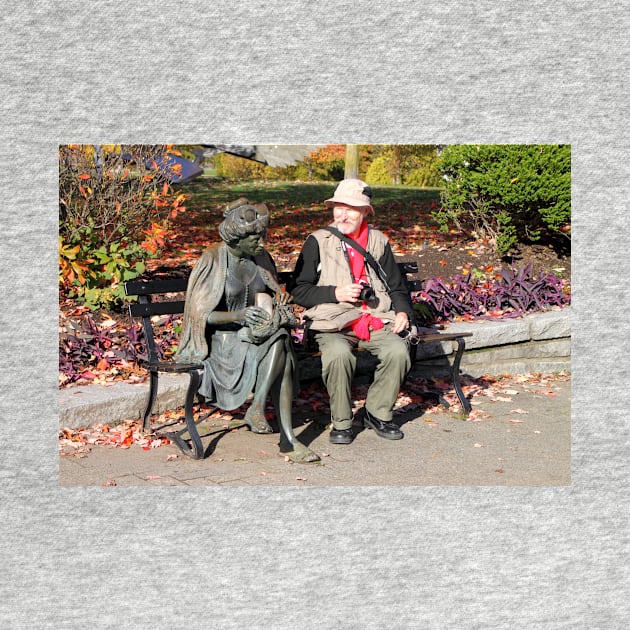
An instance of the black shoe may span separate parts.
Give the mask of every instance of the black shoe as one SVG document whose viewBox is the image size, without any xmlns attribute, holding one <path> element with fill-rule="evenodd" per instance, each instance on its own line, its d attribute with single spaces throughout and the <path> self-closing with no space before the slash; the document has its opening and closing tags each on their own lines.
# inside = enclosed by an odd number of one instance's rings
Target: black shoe
<svg viewBox="0 0 630 630">
<path fill-rule="evenodd" d="M 354 436 L 352 429 L 345 429 L 339 430 L 333 428 L 330 433 L 329 438 L 330 442 L 334 444 L 349 444 L 353 442 Z"/>
<path fill-rule="evenodd" d="M 364 418 L 364 422 L 367 427 L 372 429 L 381 437 L 386 439 L 395 440 L 402 439 L 404 435 L 398 426 L 390 422 L 383 421 L 373 416 L 365 408 Z"/>
</svg>

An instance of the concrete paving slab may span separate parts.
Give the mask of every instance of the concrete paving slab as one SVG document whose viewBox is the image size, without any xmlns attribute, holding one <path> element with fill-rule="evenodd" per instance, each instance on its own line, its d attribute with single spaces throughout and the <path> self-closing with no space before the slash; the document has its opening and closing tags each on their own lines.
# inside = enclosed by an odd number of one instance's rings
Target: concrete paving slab
<svg viewBox="0 0 630 630">
<path fill-rule="evenodd" d="M 196 486 L 219 487 L 242 486 L 429 486 L 433 485 L 486 486 L 562 486 L 571 484 L 571 421 L 570 414 L 571 380 L 552 380 L 543 387 L 532 383 L 515 384 L 506 400 L 493 400 L 481 394 L 473 398 L 474 416 L 480 421 L 464 421 L 440 407 L 430 413 L 418 408 L 404 408 L 394 416 L 406 435 L 403 440 L 390 441 L 380 438 L 371 430 L 363 430 L 349 446 L 329 444 L 328 431 L 317 427 L 313 421 L 322 418 L 305 416 L 296 420 L 296 436 L 323 457 L 320 464 L 297 464 L 289 462 L 278 450 L 278 434 L 256 435 L 244 427 L 213 432 L 202 439 L 211 452 L 205 460 L 193 460 L 183 455 L 174 444 L 145 451 L 135 444 L 127 449 L 93 445 L 84 457 L 60 456 L 59 484 L 63 486 Z"/>
</svg>

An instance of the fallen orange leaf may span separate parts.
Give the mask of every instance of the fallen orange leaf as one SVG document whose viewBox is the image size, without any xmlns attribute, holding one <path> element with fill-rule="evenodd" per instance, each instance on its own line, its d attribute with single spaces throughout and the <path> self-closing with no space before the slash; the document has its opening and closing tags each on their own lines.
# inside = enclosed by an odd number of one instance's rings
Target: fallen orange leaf
<svg viewBox="0 0 630 630">
<path fill-rule="evenodd" d="M 108 361 L 105 359 L 100 359 L 96 366 L 97 371 L 98 370 L 104 370 L 102 371 L 109 369 L 110 365 Z"/>
</svg>

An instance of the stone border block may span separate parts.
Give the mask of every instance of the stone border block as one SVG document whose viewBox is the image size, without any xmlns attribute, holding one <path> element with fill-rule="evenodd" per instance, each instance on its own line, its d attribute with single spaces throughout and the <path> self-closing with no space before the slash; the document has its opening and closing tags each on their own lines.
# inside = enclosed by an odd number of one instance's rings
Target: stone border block
<svg viewBox="0 0 630 630">
<path fill-rule="evenodd" d="M 109 386 L 93 385 L 65 388 L 59 391 L 59 427 L 77 428 L 103 423 L 114 423 L 129 419 L 141 418 L 148 400 L 149 384 L 148 379 L 145 383 L 134 384 L 119 382 Z M 189 379 L 187 374 L 161 374 L 159 379 L 158 394 L 152 413 L 158 413 L 184 405 Z"/>
<path fill-rule="evenodd" d="M 535 315 L 530 315 L 525 318 L 530 323 L 530 332 L 532 340 L 538 340 L 562 338 L 571 336 L 570 309 L 565 309 L 561 311 L 553 311 L 542 313 Z"/>
<path fill-rule="evenodd" d="M 514 319 L 510 320 L 485 321 L 465 322 L 456 322 L 450 325 L 445 331 L 449 333 L 464 332 L 471 332 L 474 336 L 466 338 L 466 348 L 470 349 L 509 344 L 522 342 L 530 340 L 530 322 L 524 319 Z"/>
</svg>

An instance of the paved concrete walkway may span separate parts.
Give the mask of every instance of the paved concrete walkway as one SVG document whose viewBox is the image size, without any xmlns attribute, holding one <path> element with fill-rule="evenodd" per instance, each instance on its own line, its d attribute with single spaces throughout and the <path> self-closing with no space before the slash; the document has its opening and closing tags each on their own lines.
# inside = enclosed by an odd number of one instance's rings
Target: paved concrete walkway
<svg viewBox="0 0 630 630">
<path fill-rule="evenodd" d="M 145 451 L 135 444 L 126 450 L 109 446 L 93 446 L 84 456 L 60 456 L 60 484 L 64 486 L 247 486 L 256 485 L 279 486 L 403 486 L 452 485 L 475 486 L 555 486 L 571 484 L 571 459 L 570 406 L 571 380 L 553 380 L 544 385 L 516 382 L 510 385 L 509 394 L 491 399 L 481 394 L 472 398 L 475 421 L 464 421 L 443 408 L 427 413 L 418 408 L 401 408 L 394 419 L 406 434 L 404 440 L 390 441 L 380 438 L 371 430 L 361 431 L 351 446 L 333 445 L 328 442 L 328 430 L 317 428 L 315 414 L 295 418 L 297 437 L 323 457 L 320 464 L 293 464 L 278 452 L 278 434 L 258 435 L 243 427 L 224 430 L 222 422 L 208 425 L 203 442 L 209 456 L 200 462 L 188 458 L 173 444 Z"/>
</svg>

